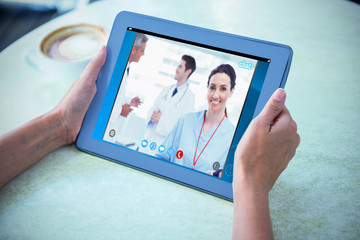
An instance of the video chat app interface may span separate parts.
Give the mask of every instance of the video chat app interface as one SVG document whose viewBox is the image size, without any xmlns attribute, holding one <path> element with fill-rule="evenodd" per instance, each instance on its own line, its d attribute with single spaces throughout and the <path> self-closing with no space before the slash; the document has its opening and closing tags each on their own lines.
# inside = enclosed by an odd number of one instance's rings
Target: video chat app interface
<svg viewBox="0 0 360 240">
<path fill-rule="evenodd" d="M 123 46 L 127 43 L 127 61 L 124 70 L 113 76 L 111 81 L 119 82 L 115 100 L 112 104 L 112 109 L 102 136 L 102 140 L 176 164 L 219 177 L 225 167 L 227 158 L 247 95 L 259 63 L 268 66 L 268 62 L 234 53 L 163 36 L 131 28 L 127 28 Z M 236 74 L 236 86 L 231 90 L 230 77 L 219 81 L 211 80 L 208 87 L 209 74 L 221 64 L 230 65 Z M 219 109 L 225 109 L 211 129 L 203 129 L 207 111 L 214 113 Z M 182 56 L 189 56 L 194 60 L 196 68 L 186 80 L 186 62 Z M 146 35 L 146 42 L 135 43 L 135 37 L 140 34 Z M 266 70 L 261 77 L 265 78 Z"/>
</svg>

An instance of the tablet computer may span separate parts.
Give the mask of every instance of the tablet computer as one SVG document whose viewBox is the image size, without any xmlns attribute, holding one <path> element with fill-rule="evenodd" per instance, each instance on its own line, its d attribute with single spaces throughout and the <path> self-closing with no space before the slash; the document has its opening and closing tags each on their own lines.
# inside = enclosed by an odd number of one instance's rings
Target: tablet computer
<svg viewBox="0 0 360 240">
<path fill-rule="evenodd" d="M 292 49 L 288 46 L 211 30 L 129 12 L 120 12 L 115 19 L 107 47 L 107 59 L 99 74 L 97 82 L 97 92 L 88 110 L 76 142 L 76 147 L 82 151 L 162 177 L 167 179 L 228 200 L 233 200 L 232 184 L 234 152 L 238 143 L 251 120 L 258 115 L 271 95 L 276 89 L 285 85 L 292 58 Z"/>
</svg>

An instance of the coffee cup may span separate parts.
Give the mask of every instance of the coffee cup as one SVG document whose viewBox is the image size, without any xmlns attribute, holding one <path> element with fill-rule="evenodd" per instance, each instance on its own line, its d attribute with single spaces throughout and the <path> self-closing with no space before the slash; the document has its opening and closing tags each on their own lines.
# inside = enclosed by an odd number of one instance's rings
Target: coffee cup
<svg viewBox="0 0 360 240">
<path fill-rule="evenodd" d="M 98 52 L 103 45 L 106 45 L 108 38 L 108 32 L 102 27 L 90 24 L 78 24 L 76 25 L 66 26 L 55 30 L 45 36 L 41 41 L 37 50 L 33 49 L 28 50 L 24 57 L 30 67 L 43 73 L 51 75 L 56 79 L 65 82 L 73 82 L 81 73 L 85 68 L 88 63 Z"/>
</svg>

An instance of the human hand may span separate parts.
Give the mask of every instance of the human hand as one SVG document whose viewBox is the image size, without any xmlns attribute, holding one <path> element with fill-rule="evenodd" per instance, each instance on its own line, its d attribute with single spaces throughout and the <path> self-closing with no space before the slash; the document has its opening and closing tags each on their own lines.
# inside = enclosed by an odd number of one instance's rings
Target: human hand
<svg viewBox="0 0 360 240">
<path fill-rule="evenodd" d="M 141 103 L 141 102 L 139 97 L 135 97 L 131 99 L 130 105 L 133 107 L 138 107 Z"/>
<path fill-rule="evenodd" d="M 221 178 L 222 176 L 222 169 L 220 169 L 216 171 L 210 170 L 206 171 L 207 174 L 211 175 Z M 215 175 L 214 174 L 215 172 Z"/>
<path fill-rule="evenodd" d="M 162 113 L 159 108 L 157 111 L 154 111 L 150 119 L 151 122 L 158 123 L 161 117 Z"/>
<path fill-rule="evenodd" d="M 238 190 L 240 185 L 252 188 L 266 194 L 270 191 L 280 174 L 287 166 L 289 162 L 295 154 L 296 149 L 300 142 L 300 137 L 297 133 L 297 126 L 285 105 L 286 92 L 282 89 L 278 89 L 272 96 L 260 114 L 250 124 L 239 144 L 236 151 L 234 161 L 234 178 L 233 182 L 234 188 L 234 192 Z"/>
<path fill-rule="evenodd" d="M 73 83 L 68 91 L 62 99 L 58 104 L 52 111 L 56 115 L 61 119 L 61 124 L 64 129 L 66 133 L 66 138 L 65 140 L 66 144 L 70 144 L 74 142 L 79 132 L 86 112 L 96 92 L 96 82 L 99 72 L 105 61 L 106 57 L 106 47 L 104 46 L 94 58 L 89 63 L 78 79 Z"/>
<path fill-rule="evenodd" d="M 210 170 L 209 170 L 205 172 L 206 174 L 213 175 L 214 171 Z"/>
<path fill-rule="evenodd" d="M 50 111 L 32 120 L 20 127 L 0 137 L 0 188 L 26 169 L 34 164 L 41 159 L 47 154 L 64 145 L 73 143 L 79 133 L 84 116 L 96 92 L 96 80 L 100 70 L 106 59 L 106 49 L 104 46 L 94 59 L 90 62 L 81 75 L 72 85 L 60 102 Z"/>
<path fill-rule="evenodd" d="M 126 117 L 127 117 L 132 110 L 131 105 L 129 104 L 126 104 L 122 105 L 122 107 L 121 116 Z"/>
</svg>

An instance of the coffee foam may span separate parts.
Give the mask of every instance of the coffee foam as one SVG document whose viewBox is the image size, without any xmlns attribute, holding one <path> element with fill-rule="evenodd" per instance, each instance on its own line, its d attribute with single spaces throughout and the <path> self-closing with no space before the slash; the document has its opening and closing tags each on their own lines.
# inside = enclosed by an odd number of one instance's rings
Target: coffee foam
<svg viewBox="0 0 360 240">
<path fill-rule="evenodd" d="M 43 41 L 41 45 L 41 49 L 44 54 L 49 57 L 53 59 L 64 61 L 77 61 L 86 59 L 90 58 L 96 54 L 100 50 L 101 46 L 106 44 L 108 36 L 107 32 L 103 29 L 99 27 L 87 24 L 80 24 L 67 27 L 61 28 L 49 34 Z"/>
<path fill-rule="evenodd" d="M 92 57 L 96 53 L 98 52 L 100 48 L 103 44 L 103 39 L 95 34 L 91 33 L 79 33 L 60 39 L 51 46 L 48 55 L 52 58 L 65 60 L 69 60 L 84 59 Z"/>
</svg>

